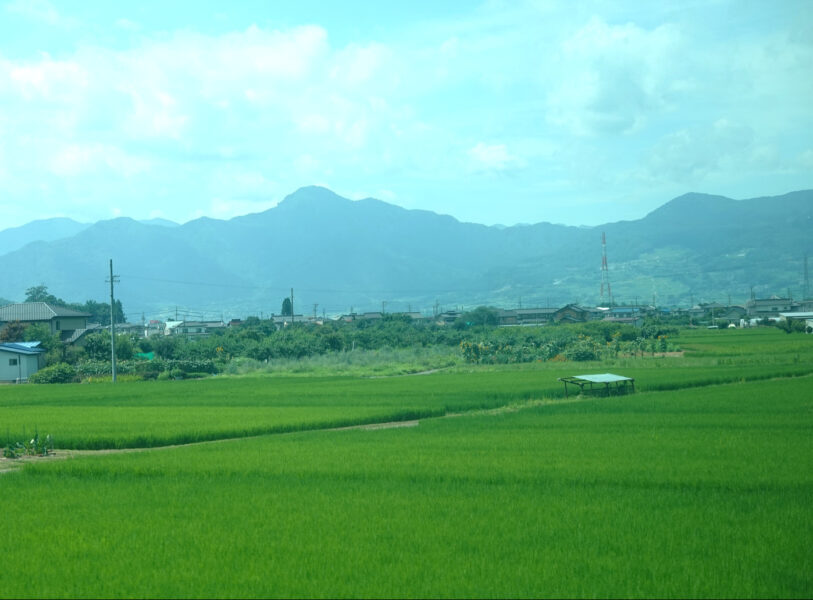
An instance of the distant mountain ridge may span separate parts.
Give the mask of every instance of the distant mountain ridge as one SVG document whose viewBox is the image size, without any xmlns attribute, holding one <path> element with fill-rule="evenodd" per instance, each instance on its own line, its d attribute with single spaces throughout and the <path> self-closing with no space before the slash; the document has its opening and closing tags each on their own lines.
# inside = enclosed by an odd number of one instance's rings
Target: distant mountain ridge
<svg viewBox="0 0 813 600">
<path fill-rule="evenodd" d="M 601 232 L 606 232 L 612 289 L 617 301 L 642 301 L 671 305 L 702 299 L 745 299 L 754 285 L 757 294 L 785 293 L 788 288 L 801 292 L 803 255 L 813 253 L 813 189 L 773 197 L 738 200 L 702 194 L 688 194 L 671 200 L 642 219 L 586 228 L 541 223 L 508 227 L 488 227 L 421 210 L 409 210 L 371 198 L 353 202 L 319 186 L 299 189 L 270 210 L 225 221 L 205 218 L 174 226 L 157 226 L 122 217 L 85 226 L 70 235 L 34 242 L 2 255 L 4 277 L 0 279 L 0 297 L 22 299 L 25 289 L 44 282 L 55 295 L 74 301 L 105 298 L 110 290 L 104 282 L 110 257 L 121 280 L 116 292 L 129 315 L 165 313 L 177 305 L 189 310 L 227 316 L 279 312 L 282 299 L 294 288 L 296 312 L 336 312 L 355 310 L 430 310 L 435 305 L 559 305 L 569 302 L 597 304 L 600 287 Z"/>
<path fill-rule="evenodd" d="M 51 241 L 75 235 L 91 225 L 84 223 L 80 223 L 68 218 L 53 218 L 49 219 L 36 220 L 21 226 L 0 230 L 0 255 L 19 249 L 29 243 L 37 241 Z"/>
</svg>

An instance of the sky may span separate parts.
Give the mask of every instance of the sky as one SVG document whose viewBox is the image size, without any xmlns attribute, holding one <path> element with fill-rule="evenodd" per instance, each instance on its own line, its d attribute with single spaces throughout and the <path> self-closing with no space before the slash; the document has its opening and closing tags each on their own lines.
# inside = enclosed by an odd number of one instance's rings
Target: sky
<svg viewBox="0 0 813 600">
<path fill-rule="evenodd" d="M 486 225 L 546 222 L 588 226 L 640 218 L 681 193 L 702 192 L 742 199 L 813 188 L 813 1 L 761 1 L 613 2 L 491 1 L 329 2 L 206 1 L 0 0 L 0 230 L 59 215 L 87 223 L 122 216 L 183 222 L 203 216 L 222 219 L 267 210 L 300 187 L 320 184 L 350 199 L 373 197 L 410 209 L 423 209 Z"/>
</svg>

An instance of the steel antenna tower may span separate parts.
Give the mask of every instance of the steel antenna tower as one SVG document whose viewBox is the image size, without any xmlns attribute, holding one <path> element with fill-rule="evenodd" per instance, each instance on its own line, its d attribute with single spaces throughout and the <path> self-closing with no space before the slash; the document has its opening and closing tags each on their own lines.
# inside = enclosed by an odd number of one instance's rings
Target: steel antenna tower
<svg viewBox="0 0 813 600">
<path fill-rule="evenodd" d="M 606 295 L 608 303 L 607 306 L 612 306 L 613 304 L 612 295 L 608 272 L 608 268 L 606 248 L 606 237 L 604 232 L 602 232 L 602 255 L 601 278 L 601 284 L 600 301 L 602 305 L 605 305 L 605 287 L 606 289 Z"/>
</svg>

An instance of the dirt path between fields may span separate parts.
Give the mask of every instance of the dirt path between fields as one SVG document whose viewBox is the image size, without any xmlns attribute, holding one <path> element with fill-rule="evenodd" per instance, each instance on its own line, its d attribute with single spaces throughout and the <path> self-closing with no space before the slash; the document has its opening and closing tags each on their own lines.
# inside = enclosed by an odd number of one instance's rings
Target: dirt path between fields
<svg viewBox="0 0 813 600">
<path fill-rule="evenodd" d="M 73 458 L 77 457 L 165 450 L 200 445 L 231 442 L 275 435 L 289 435 L 297 433 L 305 433 L 309 431 L 338 431 L 359 429 L 364 430 L 373 430 L 414 427 L 419 425 L 420 420 L 408 420 L 365 424 L 333 428 L 304 430 L 281 433 L 273 433 L 233 438 L 225 438 L 182 444 L 136 448 L 89 450 L 57 449 L 46 456 L 24 456 L 16 459 L 0 458 L 0 475 L 16 470 L 25 464 L 29 463 Z"/>
<path fill-rule="evenodd" d="M 68 450 L 58 449 L 46 456 L 26 456 L 15 459 L 0 458 L 0 475 L 14 471 L 26 464 L 46 461 L 72 459 L 78 457 L 166 450 L 178 448 L 208 444 L 225 443 L 275 435 L 288 435 L 318 431 L 375 430 L 417 427 L 422 420 L 406 420 L 407 421 L 391 421 L 322 429 L 303 430 L 281 433 L 272 433 L 233 438 L 225 438 L 182 444 L 136 448 L 107 449 L 95 450 Z M 516 412 L 528 408 L 553 404 L 563 404 L 583 401 L 588 398 L 575 397 L 568 399 L 537 399 L 490 409 L 483 409 L 445 414 L 437 417 L 428 417 L 423 420 L 450 418 L 456 418 L 472 415 L 497 415 Z"/>
<path fill-rule="evenodd" d="M 422 371 L 392 375 L 373 375 L 366 378 L 369 379 L 376 379 L 386 378 L 407 377 L 428 375 L 443 371 L 448 369 L 450 367 L 441 367 Z"/>
</svg>

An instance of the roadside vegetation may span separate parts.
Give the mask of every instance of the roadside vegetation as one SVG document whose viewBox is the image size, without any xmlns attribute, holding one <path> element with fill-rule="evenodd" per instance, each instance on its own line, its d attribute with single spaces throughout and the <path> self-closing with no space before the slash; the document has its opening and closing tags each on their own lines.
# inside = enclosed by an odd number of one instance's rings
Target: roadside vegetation
<svg viewBox="0 0 813 600">
<path fill-rule="evenodd" d="M 204 338 L 190 340 L 178 335 L 143 338 L 119 334 L 116 339 L 117 374 L 128 376 L 130 380 L 201 378 L 216 374 L 244 374 L 254 372 L 291 373 L 393 374 L 418 372 L 466 364 L 508 364 L 552 361 L 586 361 L 679 351 L 678 328 L 654 320 L 643 327 L 596 322 L 580 324 L 530 327 L 496 327 L 484 315 L 494 311 L 483 307 L 462 316 L 456 323 L 449 325 L 414 321 L 405 315 L 386 315 L 377 321 L 327 322 L 323 324 L 295 323 L 278 330 L 271 321 L 254 318 Z M 100 332 L 85 335 L 80 346 L 65 346 L 43 326 L 29 326 L 19 334 L 25 340 L 38 340 L 47 351 L 47 372 L 32 380 L 36 383 L 63 383 L 73 381 L 100 381 L 110 376 L 110 333 Z"/>
</svg>

